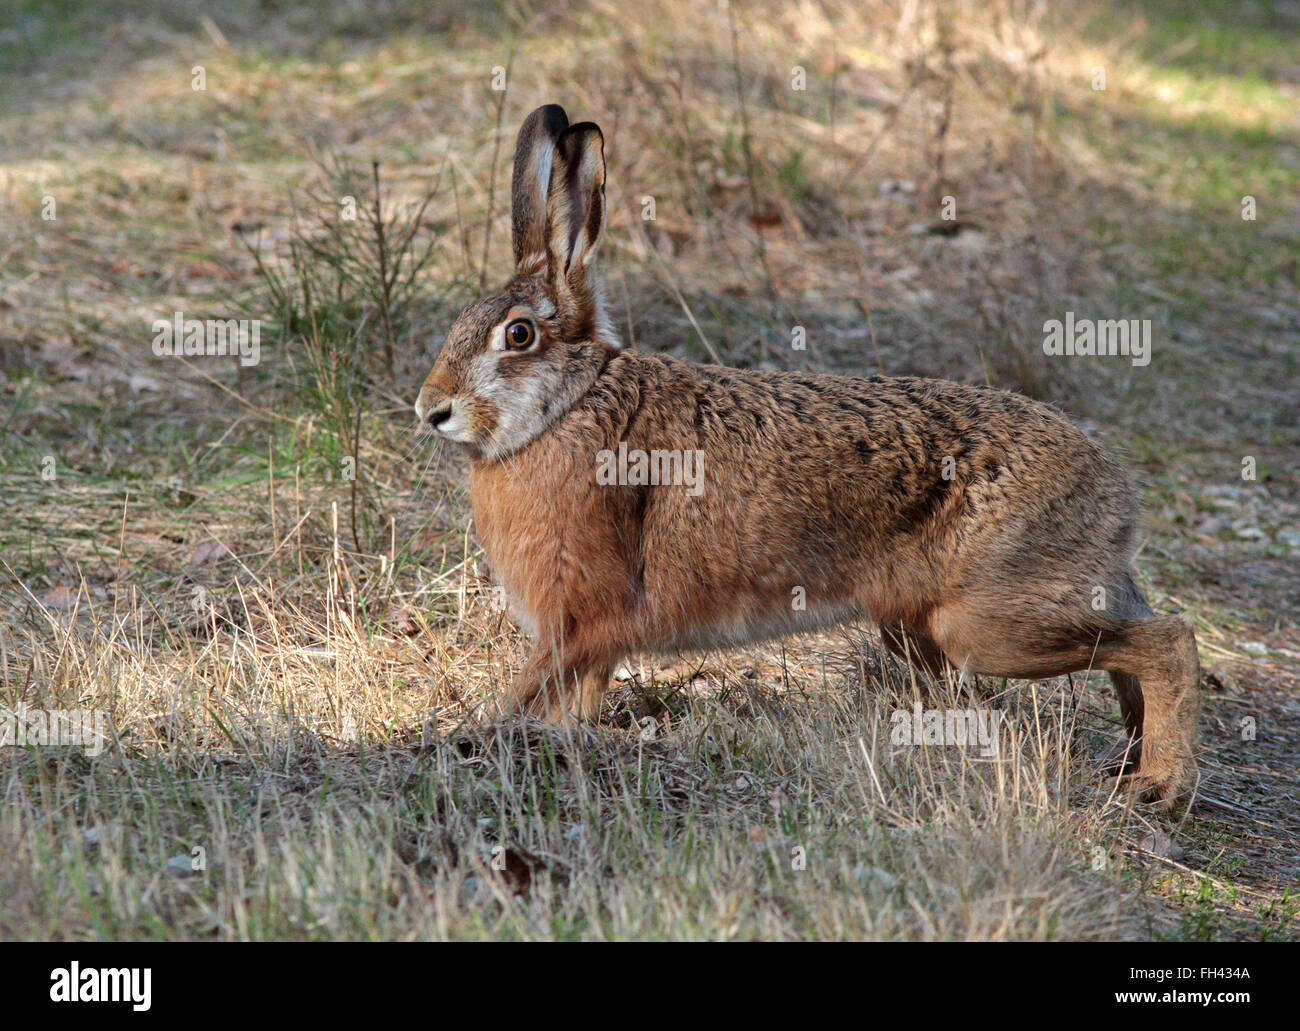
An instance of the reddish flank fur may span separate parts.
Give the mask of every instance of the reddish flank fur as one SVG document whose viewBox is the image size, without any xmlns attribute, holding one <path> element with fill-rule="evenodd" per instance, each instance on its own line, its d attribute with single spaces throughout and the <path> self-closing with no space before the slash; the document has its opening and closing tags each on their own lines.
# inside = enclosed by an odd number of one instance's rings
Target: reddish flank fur
<svg viewBox="0 0 1300 1031">
<path fill-rule="evenodd" d="M 532 114 L 520 131 L 513 182 L 516 276 L 501 293 L 470 305 L 457 320 L 416 404 L 420 420 L 470 450 L 474 524 L 489 561 L 537 644 L 501 706 L 559 719 L 596 717 L 613 668 L 630 653 L 733 645 L 855 619 L 878 621 L 886 645 L 938 674 L 947 662 L 966 672 L 1033 679 L 1094 667 L 1111 671 L 1130 736 L 1128 781 L 1146 796 L 1172 806 L 1194 788 L 1198 669 L 1194 635 L 1181 619 L 1153 616 L 1130 574 L 1138 505 L 1123 468 L 1056 412 L 1018 395 L 935 380 L 753 372 L 622 351 L 609 326 L 590 266 L 604 225 L 604 166 L 601 133 L 591 122 L 569 128 L 562 110 L 550 105 Z M 600 482 L 601 454 L 626 451 L 699 454 L 695 485 Z"/>
</svg>

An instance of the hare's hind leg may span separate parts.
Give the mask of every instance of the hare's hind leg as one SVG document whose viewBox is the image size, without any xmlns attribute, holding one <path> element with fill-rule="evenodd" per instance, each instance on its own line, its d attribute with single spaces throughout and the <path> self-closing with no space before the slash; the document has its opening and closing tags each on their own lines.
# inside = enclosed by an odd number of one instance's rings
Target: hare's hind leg
<svg viewBox="0 0 1300 1031">
<path fill-rule="evenodd" d="M 1118 698 L 1127 733 L 1127 746 L 1117 751 L 1120 770 L 1138 791 L 1172 806 L 1194 788 L 1196 780 L 1195 754 L 1199 705 L 1199 666 L 1194 631 L 1180 618 L 1156 616 L 1132 578 L 1126 573 L 1117 591 L 1117 605 L 1125 625 L 1122 633 L 1099 648 L 1097 664 L 1108 670 Z"/>
<path fill-rule="evenodd" d="M 1125 726 L 1124 737 L 1105 753 L 1102 763 L 1103 772 L 1121 776 L 1135 772 L 1140 761 L 1140 744 L 1142 732 L 1143 706 L 1141 685 L 1137 678 L 1131 675 L 1112 671 L 1108 674 L 1117 696 Z"/>
<path fill-rule="evenodd" d="M 893 621 L 878 624 L 882 641 L 890 652 L 909 666 L 911 670 L 925 673 L 924 677 L 913 676 L 911 681 L 927 704 L 936 704 L 948 695 L 947 689 L 955 682 L 949 677 L 954 668 L 932 637 L 914 624 Z M 957 693 L 983 699 L 983 694 L 976 689 L 973 678 L 957 678 Z"/>
<path fill-rule="evenodd" d="M 1199 666 L 1194 631 L 1179 617 L 1152 616 L 1131 621 L 1116 639 L 1099 648 L 1098 664 L 1111 673 L 1129 733 L 1140 727 L 1138 770 L 1131 775 L 1131 785 L 1144 795 L 1171 807 L 1181 801 L 1195 788 L 1197 777 L 1195 757 L 1199 703 Z"/>
<path fill-rule="evenodd" d="M 943 653 L 929 635 L 913 626 L 898 622 L 880 622 L 879 627 L 882 641 L 891 653 L 925 672 L 933 679 L 941 680 L 945 677 L 947 663 Z"/>
<path fill-rule="evenodd" d="M 915 625 L 898 622 L 881 622 L 879 627 L 883 643 L 892 654 L 926 673 L 932 682 L 917 682 L 924 696 L 932 696 L 935 685 L 941 686 L 950 682 L 949 675 L 955 671 L 955 667 L 930 635 Z M 962 677 L 958 681 L 958 694 L 984 702 L 988 701 L 993 693 L 986 685 L 981 685 L 973 678 Z"/>
<path fill-rule="evenodd" d="M 1110 626 L 1101 635 L 1086 629 L 1091 622 L 1090 595 L 1074 603 L 1055 602 L 1045 606 L 1029 597 L 1006 594 L 964 600 L 931 613 L 932 636 L 953 663 L 971 672 L 1033 680 L 1089 669 L 1103 669 L 1112 675 L 1126 727 L 1138 746 L 1138 770 L 1130 775 L 1129 786 L 1170 809 L 1194 789 L 1199 670 L 1194 633 L 1180 618 L 1154 616 L 1126 576 L 1116 592 L 1121 602 L 1109 617 Z"/>
<path fill-rule="evenodd" d="M 1144 707 L 1141 683 L 1135 675 L 1111 670 L 1109 676 L 1116 694 L 1125 728 L 1124 738 L 1109 751 L 1104 760 L 1104 769 L 1109 773 L 1124 775 L 1135 773 L 1139 764 L 1143 729 Z M 1137 621 L 1152 618 L 1154 614 L 1141 591 L 1129 574 L 1125 574 L 1116 593 L 1116 603 L 1124 620 Z"/>
</svg>

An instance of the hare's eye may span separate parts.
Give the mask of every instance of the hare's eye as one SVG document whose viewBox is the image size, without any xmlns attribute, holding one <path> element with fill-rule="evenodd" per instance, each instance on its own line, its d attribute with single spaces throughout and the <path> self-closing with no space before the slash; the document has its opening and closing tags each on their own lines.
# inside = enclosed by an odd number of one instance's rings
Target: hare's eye
<svg viewBox="0 0 1300 1031">
<path fill-rule="evenodd" d="M 510 323 L 506 328 L 505 335 L 508 346 L 513 349 L 524 349 L 532 345 L 535 339 L 535 329 L 531 321 L 524 319 L 519 319 Z"/>
</svg>

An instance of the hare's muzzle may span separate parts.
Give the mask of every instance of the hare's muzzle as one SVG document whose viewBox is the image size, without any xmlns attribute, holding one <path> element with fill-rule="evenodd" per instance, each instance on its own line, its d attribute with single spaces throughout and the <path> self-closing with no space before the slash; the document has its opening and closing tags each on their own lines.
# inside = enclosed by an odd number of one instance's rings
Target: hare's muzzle
<svg viewBox="0 0 1300 1031">
<path fill-rule="evenodd" d="M 436 405 L 429 406 L 427 410 L 422 411 L 421 405 L 417 402 L 417 416 L 422 424 L 426 424 L 436 431 L 452 416 L 453 406 L 451 399 L 439 401 Z"/>
</svg>

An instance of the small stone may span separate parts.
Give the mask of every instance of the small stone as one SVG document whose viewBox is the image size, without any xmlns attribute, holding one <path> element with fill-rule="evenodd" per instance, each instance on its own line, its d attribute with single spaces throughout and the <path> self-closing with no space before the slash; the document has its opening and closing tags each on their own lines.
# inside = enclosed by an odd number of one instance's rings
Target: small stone
<svg viewBox="0 0 1300 1031">
<path fill-rule="evenodd" d="M 1215 485 L 1206 488 L 1203 493 L 1212 505 L 1219 508 L 1231 508 L 1236 506 L 1250 495 L 1244 488 L 1233 485 Z"/>
<path fill-rule="evenodd" d="M 900 883 L 898 877 L 880 867 L 868 864 L 860 864 L 853 869 L 852 873 L 858 880 L 875 880 L 889 889 Z"/>
<path fill-rule="evenodd" d="M 191 856 L 182 854 L 171 857 L 167 860 L 167 867 L 168 871 L 178 876 L 185 877 L 190 876 L 193 872 Z"/>
<path fill-rule="evenodd" d="M 1185 853 L 1183 848 L 1176 843 L 1163 831 L 1156 829 L 1152 829 L 1142 836 L 1137 846 L 1138 850 L 1152 855 L 1177 861 L 1183 858 Z"/>
<path fill-rule="evenodd" d="M 86 828 L 82 833 L 85 844 L 90 845 L 102 845 L 111 839 L 120 837 L 122 833 L 122 826 L 115 821 Z M 129 835 L 131 844 L 138 844 L 139 836 L 134 833 Z"/>
</svg>

